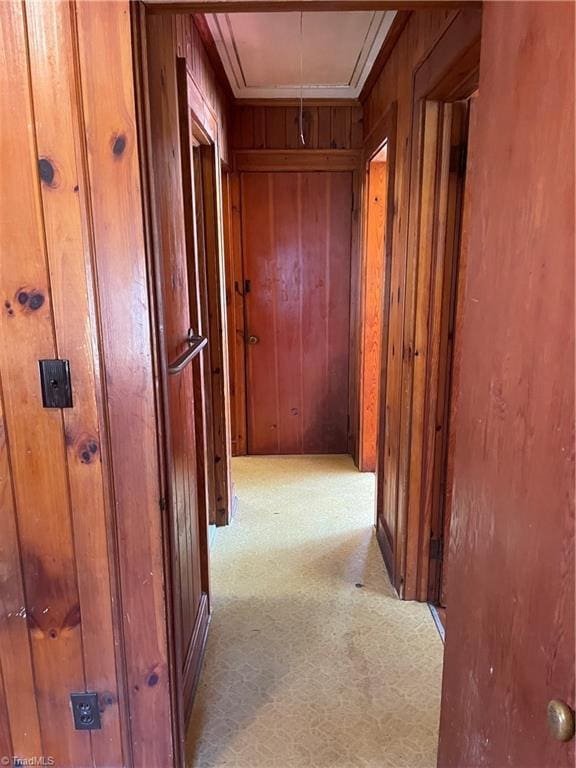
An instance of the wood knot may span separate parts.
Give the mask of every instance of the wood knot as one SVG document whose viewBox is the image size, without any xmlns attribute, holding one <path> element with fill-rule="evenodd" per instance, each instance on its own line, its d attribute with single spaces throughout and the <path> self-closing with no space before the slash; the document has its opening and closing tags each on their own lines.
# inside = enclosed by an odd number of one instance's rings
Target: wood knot
<svg viewBox="0 0 576 768">
<path fill-rule="evenodd" d="M 36 311 L 42 307 L 45 302 L 45 297 L 43 291 L 33 288 L 29 288 L 21 287 L 16 293 L 15 298 L 15 302 L 24 310 Z M 4 305 L 7 306 L 8 302 Z"/>
<path fill-rule="evenodd" d="M 99 444 L 97 438 L 90 434 L 83 433 L 76 439 L 72 441 L 67 440 L 68 443 L 73 445 L 76 456 L 77 456 L 82 464 L 89 464 L 93 463 L 97 460 L 99 451 Z"/>
<path fill-rule="evenodd" d="M 42 182 L 46 185 L 52 188 L 56 186 L 55 182 L 56 176 L 55 168 L 51 160 L 42 156 L 38 162 L 39 174 Z"/>
<path fill-rule="evenodd" d="M 118 157 L 122 156 L 126 148 L 127 140 L 125 134 L 121 133 L 119 134 L 115 134 L 112 138 L 112 152 L 114 156 Z"/>
</svg>

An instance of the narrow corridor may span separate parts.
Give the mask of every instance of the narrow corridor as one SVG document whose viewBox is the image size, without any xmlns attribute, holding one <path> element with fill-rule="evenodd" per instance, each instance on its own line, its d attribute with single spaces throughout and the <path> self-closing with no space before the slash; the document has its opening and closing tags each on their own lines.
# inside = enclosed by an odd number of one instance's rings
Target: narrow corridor
<svg viewBox="0 0 576 768">
<path fill-rule="evenodd" d="M 359 474 L 348 456 L 311 457 L 246 457 L 233 459 L 233 473 L 239 499 L 239 511 L 231 526 L 217 531 L 211 554 L 213 618 L 188 741 L 188 765 L 198 768 L 433 768 L 436 758 L 443 646 L 426 604 L 399 602 L 391 590 L 374 533 L 374 479 L 372 474 Z"/>
</svg>

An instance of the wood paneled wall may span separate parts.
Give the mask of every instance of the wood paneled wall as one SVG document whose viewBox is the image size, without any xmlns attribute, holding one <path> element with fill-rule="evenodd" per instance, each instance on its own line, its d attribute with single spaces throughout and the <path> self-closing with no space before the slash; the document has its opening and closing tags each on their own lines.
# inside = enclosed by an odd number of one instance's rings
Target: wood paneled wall
<svg viewBox="0 0 576 768">
<path fill-rule="evenodd" d="M 373 151 L 379 144 L 383 118 L 389 108 L 396 106 L 396 138 L 391 262 L 390 266 L 389 310 L 387 319 L 388 335 L 388 348 L 382 352 L 386 357 L 386 398 L 381 451 L 385 460 L 380 461 L 377 468 L 377 492 L 390 528 L 402 547 L 404 532 L 401 527 L 406 516 L 409 444 L 407 431 L 401 429 L 401 414 L 402 398 L 408 394 L 403 389 L 403 376 L 406 353 L 412 341 L 405 336 L 406 280 L 408 261 L 408 212 L 410 205 L 410 187 L 414 72 L 418 65 L 442 34 L 458 12 L 444 9 L 430 9 L 411 13 L 382 71 L 363 101 L 364 145 L 367 152 Z"/>
<path fill-rule="evenodd" d="M 277 149 L 359 149 L 362 144 L 362 109 L 360 105 L 334 103 L 322 106 L 315 102 L 305 102 L 303 113 L 303 132 L 306 144 L 302 145 L 300 138 L 299 115 L 299 107 L 293 104 L 286 105 L 267 102 L 260 104 L 236 105 L 233 114 L 232 145 L 234 149 L 256 150 Z"/>
<path fill-rule="evenodd" d="M 133 83 L 130 10 L 128 2 L 74 3 L 56 1 L 0 4 L 0 119 L 1 193 L 0 328 L 0 661 L 1 665 L 0 756 L 52 757 L 59 766 L 171 765 L 172 731 L 168 672 L 154 378 Z M 43 408 L 37 361 L 46 357 L 70 360 L 74 407 L 64 410 Z M 103 729 L 91 732 L 74 730 L 69 693 L 87 691 L 98 692 Z"/>
<path fill-rule="evenodd" d="M 295 101 L 259 101 L 235 104 L 233 111 L 231 142 L 235 169 L 245 171 L 353 171 L 352 277 L 351 296 L 350 360 L 356 360 L 359 334 L 354 320 L 357 316 L 357 272 L 359 229 L 359 195 L 362 137 L 362 107 L 355 101 L 327 102 L 304 101 L 303 130 L 306 143 L 302 145 L 299 134 L 299 107 Z M 236 318 L 233 329 L 236 341 L 231 367 L 232 407 L 235 414 L 232 438 L 235 454 L 242 455 L 246 449 L 245 365 L 244 360 L 243 318 L 244 314 L 241 231 L 243 226 L 238 216 L 241 204 L 238 181 L 230 187 L 235 193 L 230 199 L 230 218 L 235 224 L 231 228 L 234 263 L 228 271 L 238 285 L 228 284 L 228 306 L 232 308 Z M 350 448 L 354 453 L 357 442 L 357 381 L 354 366 L 350 366 L 349 411 L 353 416 L 350 423 Z"/>
</svg>

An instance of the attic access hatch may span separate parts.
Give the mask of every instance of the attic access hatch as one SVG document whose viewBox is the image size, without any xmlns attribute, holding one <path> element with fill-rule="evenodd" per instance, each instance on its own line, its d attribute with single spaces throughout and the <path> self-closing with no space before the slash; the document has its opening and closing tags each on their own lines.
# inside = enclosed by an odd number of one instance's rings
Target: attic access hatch
<svg viewBox="0 0 576 768">
<path fill-rule="evenodd" d="M 347 11 L 341 12 L 304 12 L 303 17 L 303 30 L 302 81 L 300 74 L 300 12 L 209 14 L 205 15 L 235 97 L 242 99 L 291 99 L 300 97 L 303 83 L 302 96 L 306 99 L 353 99 L 357 98 L 388 33 L 396 11 Z"/>
</svg>

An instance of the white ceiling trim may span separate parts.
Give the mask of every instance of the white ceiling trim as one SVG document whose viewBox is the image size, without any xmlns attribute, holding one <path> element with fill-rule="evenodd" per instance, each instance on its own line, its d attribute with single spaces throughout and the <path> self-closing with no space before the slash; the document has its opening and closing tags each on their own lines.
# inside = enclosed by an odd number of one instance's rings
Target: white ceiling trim
<svg viewBox="0 0 576 768">
<path fill-rule="evenodd" d="M 347 59 L 349 63 L 344 77 L 340 65 L 338 82 L 304 82 L 303 87 L 295 80 L 279 84 L 272 82 L 262 82 L 254 84 L 246 74 L 253 63 L 249 60 L 250 52 L 257 45 L 260 71 L 266 68 L 267 59 L 271 65 L 278 64 L 276 48 L 283 40 L 284 30 L 277 30 L 281 37 L 275 40 L 271 34 L 263 40 L 256 31 L 253 39 L 238 41 L 235 26 L 239 18 L 236 14 L 206 14 L 207 21 L 235 97 L 239 99 L 277 99 L 298 98 L 302 92 L 304 99 L 357 99 L 388 33 L 395 15 L 394 11 L 379 12 L 349 12 L 362 15 L 362 22 L 366 28 L 361 27 L 361 39 L 355 40 L 353 49 L 348 41 Z M 338 33 L 338 17 L 348 15 L 348 12 L 327 14 L 304 13 L 304 27 L 306 31 L 306 17 L 319 15 L 332 22 L 334 35 Z M 316 41 L 305 34 L 304 61 L 318 54 L 318 50 L 312 50 Z M 299 47 L 296 41 L 290 48 L 294 60 L 289 62 L 292 72 L 299 57 Z M 246 20 L 249 16 L 258 17 L 254 19 L 256 29 L 265 14 L 243 14 Z M 324 55 L 333 57 L 339 53 L 332 47 Z M 298 18 L 300 14 L 291 14 Z"/>
</svg>

